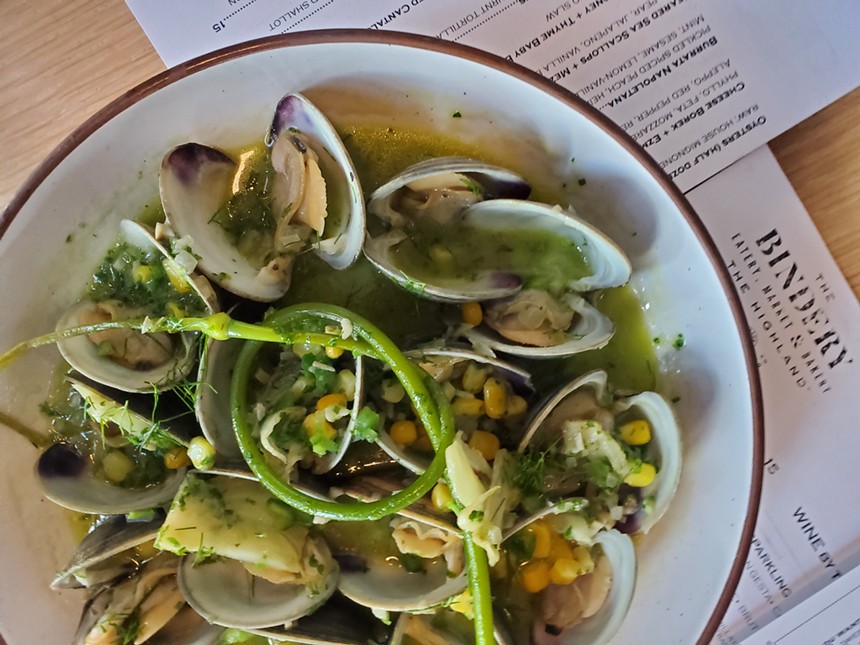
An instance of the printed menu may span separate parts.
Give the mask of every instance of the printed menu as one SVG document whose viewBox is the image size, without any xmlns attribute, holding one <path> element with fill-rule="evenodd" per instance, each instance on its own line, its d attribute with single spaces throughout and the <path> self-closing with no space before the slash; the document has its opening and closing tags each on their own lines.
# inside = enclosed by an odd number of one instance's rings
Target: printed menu
<svg viewBox="0 0 860 645">
<path fill-rule="evenodd" d="M 687 193 L 716 242 L 741 296 L 753 335 L 764 388 L 766 428 L 765 480 L 759 521 L 741 582 L 714 643 L 737 644 L 847 572 L 860 560 L 860 515 L 849 512 L 839 498 L 860 485 L 860 474 L 851 461 L 860 449 L 860 434 L 845 432 L 856 416 L 852 387 L 860 381 L 856 354 L 860 345 L 860 306 L 772 155 L 763 143 L 860 84 L 860 42 L 854 33 L 860 21 L 860 5 L 850 0 L 821 0 L 815 3 L 730 0 L 384 0 L 360 3 L 348 0 L 126 0 L 166 64 L 173 65 L 224 46 L 258 37 L 300 30 L 339 27 L 397 30 L 424 34 L 481 48 L 523 65 L 578 94 L 625 129 Z"/>
</svg>

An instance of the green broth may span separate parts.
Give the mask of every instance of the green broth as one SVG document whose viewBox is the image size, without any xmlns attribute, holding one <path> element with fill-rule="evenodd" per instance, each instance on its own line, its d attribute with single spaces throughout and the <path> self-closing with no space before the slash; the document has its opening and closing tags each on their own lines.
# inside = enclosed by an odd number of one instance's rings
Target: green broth
<svg viewBox="0 0 860 645">
<path fill-rule="evenodd" d="M 586 257 L 575 243 L 551 232 L 521 228 L 496 229 L 490 230 L 468 224 L 459 224 L 455 227 L 440 224 L 428 218 L 421 218 L 412 222 L 409 231 L 410 235 L 393 249 L 393 258 L 398 268 L 424 282 L 448 278 L 469 278 L 473 280 L 483 273 L 497 270 L 514 273 L 524 278 L 525 288 L 542 289 L 557 295 L 563 293 L 568 283 L 591 274 Z"/>
</svg>

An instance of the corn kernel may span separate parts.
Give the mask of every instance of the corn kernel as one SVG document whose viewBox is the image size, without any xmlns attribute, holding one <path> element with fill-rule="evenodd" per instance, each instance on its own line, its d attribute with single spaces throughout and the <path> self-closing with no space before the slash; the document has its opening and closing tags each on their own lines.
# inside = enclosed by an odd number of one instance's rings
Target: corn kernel
<svg viewBox="0 0 860 645">
<path fill-rule="evenodd" d="M 505 412 L 507 416 L 514 416 L 522 414 L 527 411 L 527 403 L 526 399 L 518 395 L 513 395 L 507 398 L 507 404 Z"/>
<path fill-rule="evenodd" d="M 573 551 L 574 558 L 579 564 L 579 574 L 584 575 L 590 573 L 594 570 L 595 565 L 590 553 L 589 549 L 583 546 L 576 546 Z"/>
<path fill-rule="evenodd" d="M 495 378 L 488 378 L 484 384 L 483 392 L 484 396 L 484 405 L 487 416 L 493 419 L 500 419 L 505 415 L 507 403 L 507 395 L 501 382 Z"/>
<path fill-rule="evenodd" d="M 204 436 L 195 436 L 189 443 L 187 454 L 194 467 L 200 470 L 206 470 L 211 468 L 214 464 L 216 453 L 215 449 L 209 441 Z"/>
<path fill-rule="evenodd" d="M 326 356 L 331 359 L 337 359 L 344 354 L 344 349 L 339 347 L 333 346 L 325 346 L 325 352 Z"/>
<path fill-rule="evenodd" d="M 178 446 L 171 449 L 164 454 L 163 460 L 166 468 L 175 470 L 190 465 L 191 461 L 187 453 L 187 449 L 181 446 Z"/>
<path fill-rule="evenodd" d="M 627 475 L 623 480 L 629 485 L 635 487 L 645 487 L 651 484 L 654 480 L 656 476 L 656 468 L 651 464 L 643 462 L 638 470 Z"/>
<path fill-rule="evenodd" d="M 337 430 L 326 420 L 323 411 L 317 411 L 306 416 L 302 425 L 308 437 L 312 437 L 321 433 L 323 437 L 330 439 L 337 437 Z"/>
<path fill-rule="evenodd" d="M 532 555 L 533 558 L 548 558 L 551 554 L 553 532 L 550 526 L 544 520 L 537 520 L 529 525 L 529 529 L 535 537 L 534 549 Z"/>
<path fill-rule="evenodd" d="M 331 407 L 338 406 L 343 408 L 347 406 L 347 397 L 341 393 L 334 393 L 325 395 L 318 400 L 316 404 L 316 410 L 324 410 Z"/>
<path fill-rule="evenodd" d="M 478 302 L 466 302 L 461 305 L 461 314 L 463 322 L 468 325 L 475 326 L 479 325 L 483 319 L 483 314 L 481 306 Z"/>
<path fill-rule="evenodd" d="M 393 423 L 389 430 L 389 435 L 394 442 L 401 446 L 409 446 L 415 443 L 418 438 L 418 433 L 416 425 L 412 420 L 401 420 Z"/>
<path fill-rule="evenodd" d="M 450 506 L 453 502 L 453 498 L 450 489 L 448 485 L 440 482 L 433 489 L 431 493 L 431 500 L 435 508 L 444 511 L 448 511 Z"/>
<path fill-rule="evenodd" d="M 646 444 L 651 440 L 652 434 L 650 425 L 648 421 L 644 419 L 639 419 L 623 424 L 619 429 L 622 440 L 629 445 L 642 445 Z"/>
<path fill-rule="evenodd" d="M 524 589 L 528 592 L 533 593 L 537 593 L 541 591 L 550 584 L 550 563 L 545 560 L 539 559 L 526 562 L 520 569 L 521 577 Z"/>
<path fill-rule="evenodd" d="M 573 548 L 570 543 L 561 536 L 557 534 L 554 536 L 552 541 L 551 556 L 553 560 L 574 559 Z"/>
<path fill-rule="evenodd" d="M 381 385 L 381 395 L 384 400 L 390 403 L 399 403 L 405 396 L 405 390 L 402 384 L 396 379 L 385 379 Z"/>
<path fill-rule="evenodd" d="M 489 432 L 480 430 L 476 430 L 469 440 L 468 445 L 479 452 L 488 461 L 492 461 L 495 457 L 500 448 L 500 442 L 497 436 Z"/>
<path fill-rule="evenodd" d="M 139 283 L 143 283 L 147 282 L 151 279 L 152 275 L 152 268 L 147 265 L 139 265 L 134 268 L 132 273 L 133 281 Z"/>
<path fill-rule="evenodd" d="M 555 561 L 550 570 L 549 576 L 552 583 L 558 585 L 566 585 L 571 583 L 578 577 L 580 565 L 575 559 L 563 558 Z"/>
<path fill-rule="evenodd" d="M 455 399 L 452 404 L 452 409 L 455 415 L 470 416 L 477 417 L 484 414 L 484 401 L 476 398 L 460 396 Z"/>
<path fill-rule="evenodd" d="M 469 363 L 464 372 L 462 378 L 462 389 L 473 394 L 481 392 L 488 376 L 489 368 L 481 367 L 473 363 Z"/>
</svg>

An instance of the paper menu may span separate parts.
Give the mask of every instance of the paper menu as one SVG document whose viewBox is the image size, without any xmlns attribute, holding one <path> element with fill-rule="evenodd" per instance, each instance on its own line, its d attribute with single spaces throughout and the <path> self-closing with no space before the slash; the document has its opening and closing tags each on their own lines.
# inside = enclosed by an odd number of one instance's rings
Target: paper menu
<svg viewBox="0 0 860 645">
<path fill-rule="evenodd" d="M 855 466 L 860 449 L 860 434 L 848 431 L 858 418 L 857 388 L 860 378 L 857 352 L 860 347 L 860 305 L 769 150 L 764 146 L 687 194 L 713 236 L 740 295 L 752 331 L 763 387 L 766 435 L 764 484 L 757 526 L 743 576 L 715 642 L 736 644 L 852 568 L 860 557 L 860 516 L 846 504 L 846 497 L 860 487 L 860 470 Z"/>
<path fill-rule="evenodd" d="M 856 567 L 815 596 L 805 601 L 789 614 L 783 616 L 771 623 L 746 641 L 746 645 L 848 645 L 860 641 L 860 567 Z"/>
<path fill-rule="evenodd" d="M 860 41 L 854 33 L 860 21 L 860 4 L 849 0 L 822 0 L 812 2 L 721 0 L 410 0 L 363 2 L 344 0 L 184 0 L 126 0 L 166 64 L 173 65 L 203 53 L 247 39 L 297 30 L 343 27 L 398 30 L 419 33 L 468 44 L 513 60 L 572 90 L 613 119 L 645 148 L 686 191 L 860 84 Z"/>
</svg>

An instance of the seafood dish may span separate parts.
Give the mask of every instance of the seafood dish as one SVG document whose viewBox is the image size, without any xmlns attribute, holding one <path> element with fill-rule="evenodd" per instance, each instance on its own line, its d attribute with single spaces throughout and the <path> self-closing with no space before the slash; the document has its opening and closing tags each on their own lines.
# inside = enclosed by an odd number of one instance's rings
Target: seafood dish
<svg viewBox="0 0 860 645">
<path fill-rule="evenodd" d="M 50 585 L 57 589 L 80 588 L 84 612 L 72 642 L 83 645 L 158 643 L 606 643 L 617 633 L 636 590 L 637 541 L 664 517 L 681 478 L 681 432 L 671 403 L 658 393 L 648 333 L 635 352 L 628 337 L 640 316 L 628 257 L 610 237 L 516 171 L 483 160 L 479 151 L 442 141 L 430 155 L 401 144 L 377 168 L 373 151 L 393 144 L 384 131 L 336 129 L 313 102 L 293 92 L 279 100 L 264 137 L 239 149 L 188 141 L 165 151 L 159 174 L 157 216 L 127 215 L 78 300 L 57 322 L 55 331 L 23 345 L 56 344 L 64 360 L 42 410 L 51 417 L 53 442 L 42 450 L 35 468 L 45 496 L 87 524 L 79 546 Z"/>
</svg>

